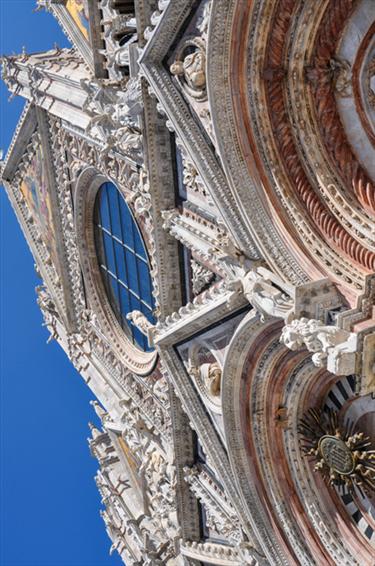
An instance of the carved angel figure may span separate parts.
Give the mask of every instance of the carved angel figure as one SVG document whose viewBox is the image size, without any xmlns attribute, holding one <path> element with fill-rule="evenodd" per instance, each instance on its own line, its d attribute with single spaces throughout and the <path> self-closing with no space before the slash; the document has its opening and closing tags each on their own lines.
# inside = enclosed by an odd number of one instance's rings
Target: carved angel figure
<svg viewBox="0 0 375 566">
<path fill-rule="evenodd" d="M 44 315 L 46 319 L 49 317 L 59 318 L 55 303 L 46 288 L 42 285 L 36 287 L 36 291 L 38 296 L 37 299 L 37 303 Z"/>
</svg>

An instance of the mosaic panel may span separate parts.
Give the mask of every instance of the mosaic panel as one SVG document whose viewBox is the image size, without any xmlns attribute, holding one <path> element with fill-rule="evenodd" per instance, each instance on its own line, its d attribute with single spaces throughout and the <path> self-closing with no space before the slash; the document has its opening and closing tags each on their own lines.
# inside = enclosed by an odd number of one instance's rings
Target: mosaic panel
<svg viewBox="0 0 375 566">
<path fill-rule="evenodd" d="M 44 160 L 42 147 L 38 146 L 24 177 L 21 183 L 20 189 L 36 224 L 41 232 L 43 240 L 51 256 L 53 262 L 56 267 L 59 265 L 55 230 L 53 222 L 51 201 L 48 189 L 47 175 Z"/>
<path fill-rule="evenodd" d="M 66 4 L 66 8 L 72 17 L 74 21 L 86 40 L 89 40 L 89 17 L 87 4 L 86 0 L 68 0 Z"/>
</svg>

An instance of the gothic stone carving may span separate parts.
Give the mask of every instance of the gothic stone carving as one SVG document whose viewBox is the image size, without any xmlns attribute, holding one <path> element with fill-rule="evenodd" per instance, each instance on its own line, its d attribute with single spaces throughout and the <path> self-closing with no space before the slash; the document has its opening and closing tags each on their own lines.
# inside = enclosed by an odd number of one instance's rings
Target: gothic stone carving
<svg viewBox="0 0 375 566">
<path fill-rule="evenodd" d="M 326 366 L 330 372 L 339 375 L 349 375 L 355 373 L 356 367 L 357 335 L 333 326 L 324 326 L 320 321 L 312 319 L 301 318 L 292 321 L 283 328 L 280 341 L 291 350 L 297 350 L 303 347 L 307 347 L 308 351 L 313 353 L 312 360 L 317 367 L 322 367 Z"/>
<path fill-rule="evenodd" d="M 293 317 L 294 307 L 294 300 L 289 294 L 291 291 L 290 286 L 286 286 L 280 279 L 278 282 L 280 287 L 277 287 L 269 277 L 273 275 L 266 270 L 261 268 L 257 270 L 251 270 L 242 277 L 228 283 L 228 289 L 243 294 L 249 302 L 260 314 L 263 320 L 267 317 L 281 318 L 287 321 Z M 273 276 L 274 281 L 276 276 Z"/>
<path fill-rule="evenodd" d="M 125 153 L 137 155 L 142 148 L 142 137 L 138 122 L 138 116 L 142 110 L 140 86 L 139 79 L 133 78 L 128 81 L 124 90 L 120 90 L 107 85 L 103 81 L 82 79 L 81 86 L 87 93 L 87 98 L 83 107 L 90 116 L 90 121 L 86 128 L 86 132 L 99 137 L 105 144 L 106 151 L 115 146 Z"/>
<path fill-rule="evenodd" d="M 205 44 L 200 38 L 196 37 L 185 41 L 179 48 L 174 62 L 170 68 L 170 72 L 178 78 L 183 89 L 191 96 L 200 100 L 204 100 L 207 98 L 206 87 L 206 67 Z"/>
</svg>

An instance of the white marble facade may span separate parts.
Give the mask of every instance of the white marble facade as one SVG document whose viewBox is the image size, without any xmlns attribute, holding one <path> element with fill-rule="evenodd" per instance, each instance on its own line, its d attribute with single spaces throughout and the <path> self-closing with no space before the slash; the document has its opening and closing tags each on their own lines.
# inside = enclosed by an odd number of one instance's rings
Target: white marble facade
<svg viewBox="0 0 375 566">
<path fill-rule="evenodd" d="M 26 105 L 0 173 L 32 252 L 42 281 L 36 296 L 52 339 L 57 340 L 94 394 L 93 409 L 103 424 L 91 427 L 90 451 L 100 464 L 95 478 L 103 503 L 102 517 L 110 540 L 110 552 L 118 552 L 126 565 L 157 565 L 330 564 L 370 566 L 375 544 L 374 477 L 369 448 L 354 465 L 355 493 L 341 494 L 342 475 L 336 470 L 336 485 L 327 487 L 302 452 L 300 423 L 309 409 L 337 413 L 339 420 L 351 416 L 355 433 L 374 438 L 375 345 L 374 320 L 375 279 L 371 265 L 373 218 L 369 212 L 370 196 L 363 212 L 353 197 L 347 198 L 342 179 L 337 178 L 337 192 L 328 188 L 335 174 L 322 140 L 312 148 L 315 131 L 304 112 L 293 133 L 307 177 L 314 157 L 319 180 L 310 193 L 331 204 L 338 227 L 333 245 L 313 209 L 302 208 L 303 193 L 294 201 L 292 182 L 283 169 L 283 154 L 273 136 L 272 92 L 266 92 L 275 77 L 284 85 L 289 114 L 307 103 L 302 92 L 288 90 L 298 73 L 301 49 L 313 46 L 316 21 L 308 20 L 307 3 L 300 2 L 291 16 L 287 1 L 237 3 L 233 0 L 104 0 L 92 1 L 39 0 L 39 6 L 54 14 L 73 47 L 3 58 L 3 79 L 11 92 L 26 98 Z M 146 248 L 153 290 L 153 319 L 134 308 L 120 324 L 99 267 L 94 221 L 98 191 L 106 182 L 114 183 L 130 210 Z M 290 58 L 290 84 L 286 85 L 285 69 L 275 61 L 259 77 L 256 60 L 243 54 L 233 59 L 246 21 L 253 52 L 266 61 L 270 29 L 279 34 L 277 9 L 297 21 Z M 352 105 L 343 127 L 367 128 L 373 108 L 369 102 L 362 114 L 354 115 L 356 103 L 337 63 L 330 63 L 341 112 Z M 345 29 L 358 29 L 367 38 L 373 16 L 364 0 Z M 366 39 L 358 81 L 371 86 L 374 58 L 370 39 Z M 254 145 L 244 143 L 247 114 L 235 104 L 247 96 Z M 357 48 L 346 38 L 339 48 L 355 61 Z M 306 65 L 308 80 L 319 80 L 323 62 L 316 67 Z M 131 338 L 131 329 L 147 340 L 148 347 L 140 348 Z M 374 152 L 370 133 L 362 158 L 364 164 Z M 324 1 L 315 8 L 324 20 Z M 281 138 L 288 126 L 279 127 Z M 296 162 L 290 159 L 290 175 Z"/>
</svg>

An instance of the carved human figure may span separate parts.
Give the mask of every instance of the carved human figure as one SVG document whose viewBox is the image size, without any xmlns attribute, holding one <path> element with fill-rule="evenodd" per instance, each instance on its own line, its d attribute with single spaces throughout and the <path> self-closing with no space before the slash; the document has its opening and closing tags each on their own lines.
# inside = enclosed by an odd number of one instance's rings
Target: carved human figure
<svg viewBox="0 0 375 566">
<path fill-rule="evenodd" d="M 126 318 L 132 322 L 143 334 L 149 338 L 151 337 L 155 329 L 155 327 L 140 310 L 134 310 L 128 313 Z"/>
<path fill-rule="evenodd" d="M 195 51 L 185 56 L 183 60 L 177 60 L 171 65 L 170 70 L 173 75 L 185 77 L 184 78 L 187 84 L 192 90 L 201 90 L 205 88 L 206 84 L 206 59 L 205 54 L 202 49 L 198 48 Z"/>
<path fill-rule="evenodd" d="M 350 63 L 346 60 L 337 58 L 332 58 L 329 62 L 333 77 L 336 92 L 342 97 L 347 97 L 351 95 L 351 89 L 352 81 L 351 77 L 352 71 Z"/>
<path fill-rule="evenodd" d="M 222 371 L 218 363 L 214 362 L 207 365 L 207 368 L 202 368 L 203 377 L 204 377 L 205 384 L 209 392 L 212 396 L 216 397 L 220 396 L 221 388 L 221 383 Z"/>
<path fill-rule="evenodd" d="M 153 387 L 153 391 L 154 393 L 162 403 L 169 403 L 169 385 L 167 381 L 164 377 L 162 377 L 156 381 Z"/>
<path fill-rule="evenodd" d="M 55 303 L 46 288 L 42 285 L 36 287 L 37 297 L 37 303 L 45 315 L 49 314 L 52 317 L 58 318 L 59 316 L 56 307 Z"/>
<path fill-rule="evenodd" d="M 36 287 L 37 297 L 37 303 L 43 314 L 44 320 L 44 326 L 46 326 L 50 332 L 50 336 L 47 342 L 48 343 L 53 339 L 57 339 L 59 335 L 57 329 L 57 320 L 59 320 L 59 317 L 54 300 L 52 298 L 46 288 L 42 285 Z"/>
</svg>

